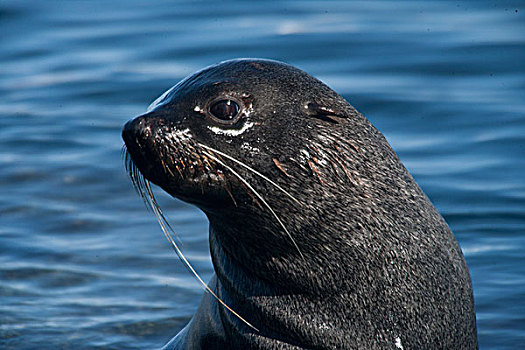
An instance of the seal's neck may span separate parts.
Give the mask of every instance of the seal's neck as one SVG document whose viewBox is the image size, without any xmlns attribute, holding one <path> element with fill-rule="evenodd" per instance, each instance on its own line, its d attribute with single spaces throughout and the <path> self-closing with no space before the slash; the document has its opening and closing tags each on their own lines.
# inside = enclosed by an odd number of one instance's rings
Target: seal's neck
<svg viewBox="0 0 525 350">
<path fill-rule="evenodd" d="M 220 241 L 219 232 L 210 226 L 210 250 L 217 278 L 216 290 L 218 297 L 248 322 L 259 330 L 255 331 L 234 315 L 218 304 L 217 305 L 221 320 L 227 333 L 232 333 L 232 339 L 260 342 L 263 346 L 276 343 L 273 342 L 301 345 L 314 344 L 307 339 L 322 339 L 322 332 L 328 330 L 325 319 L 338 319 L 337 315 L 327 315 L 326 309 L 322 314 L 314 312 L 326 301 L 305 293 L 295 293 L 291 291 L 279 281 L 261 278 L 261 274 L 254 275 L 251 269 L 247 269 L 243 266 L 248 262 L 238 262 L 225 251 Z M 309 319 L 308 325 L 303 324 L 305 319 Z"/>
<path fill-rule="evenodd" d="M 244 299 L 259 295 L 266 295 L 280 292 L 279 281 L 273 281 L 261 278 L 261 274 L 255 274 L 251 268 L 243 266 L 251 262 L 243 261 L 238 261 L 224 249 L 220 235 L 211 225 L 210 227 L 210 251 L 215 271 L 217 275 L 219 284 L 223 287 L 227 296 L 235 301 L 239 299 Z M 238 249 L 242 249 L 240 246 Z"/>
</svg>

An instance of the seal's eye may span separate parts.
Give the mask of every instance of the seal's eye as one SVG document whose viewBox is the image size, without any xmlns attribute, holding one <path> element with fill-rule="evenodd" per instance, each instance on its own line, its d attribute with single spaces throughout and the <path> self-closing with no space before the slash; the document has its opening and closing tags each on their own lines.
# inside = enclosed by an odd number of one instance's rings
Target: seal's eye
<svg viewBox="0 0 525 350">
<path fill-rule="evenodd" d="M 210 114 L 221 122 L 233 122 L 239 114 L 240 108 L 238 104 L 234 101 L 230 99 L 224 99 L 215 102 L 210 106 L 209 110 Z"/>
</svg>

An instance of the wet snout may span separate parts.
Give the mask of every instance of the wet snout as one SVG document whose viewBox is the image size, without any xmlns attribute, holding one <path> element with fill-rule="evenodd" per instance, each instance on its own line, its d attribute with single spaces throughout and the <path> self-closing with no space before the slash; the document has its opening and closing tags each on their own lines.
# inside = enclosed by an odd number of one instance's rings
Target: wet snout
<svg viewBox="0 0 525 350">
<path fill-rule="evenodd" d="M 125 143 L 128 152 L 135 164 L 139 169 L 147 178 L 154 177 L 155 169 L 159 163 L 158 142 L 158 131 L 165 123 L 163 119 L 156 116 L 150 112 L 136 117 L 125 124 L 122 130 L 122 137 Z"/>
<path fill-rule="evenodd" d="M 144 146 L 145 142 L 152 134 L 151 124 L 147 120 L 147 115 L 141 115 L 127 122 L 124 126 L 122 132 L 122 137 L 129 151 L 137 150 L 142 148 Z"/>
</svg>

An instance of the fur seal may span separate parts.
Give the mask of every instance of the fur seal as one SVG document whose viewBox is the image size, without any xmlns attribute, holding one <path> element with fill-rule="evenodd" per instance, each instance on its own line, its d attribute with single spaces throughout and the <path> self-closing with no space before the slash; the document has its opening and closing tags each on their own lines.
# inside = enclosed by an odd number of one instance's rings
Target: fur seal
<svg viewBox="0 0 525 350">
<path fill-rule="evenodd" d="M 126 123 L 123 132 L 131 176 L 144 196 L 151 194 L 150 181 L 175 197 L 198 206 L 209 218 L 210 249 L 215 273 L 192 321 L 164 348 L 176 349 L 476 349 L 478 345 L 472 288 L 468 269 L 460 248 L 448 226 L 402 164 L 381 133 L 346 101 L 322 82 L 294 67 L 277 61 L 254 59 L 237 59 L 210 66 L 188 77 L 159 97 L 144 114 Z"/>
</svg>

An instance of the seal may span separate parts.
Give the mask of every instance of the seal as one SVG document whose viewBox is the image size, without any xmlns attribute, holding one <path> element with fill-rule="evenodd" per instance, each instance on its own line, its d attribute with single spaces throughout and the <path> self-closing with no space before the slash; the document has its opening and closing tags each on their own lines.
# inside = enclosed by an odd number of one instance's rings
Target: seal
<svg viewBox="0 0 525 350">
<path fill-rule="evenodd" d="M 186 78 L 165 93 L 150 106 L 147 112 L 126 123 L 123 130 L 130 174 L 140 191 L 156 206 L 148 183 L 153 182 L 172 196 L 200 207 L 209 220 L 210 251 L 215 273 L 195 315 L 186 327 L 166 345 L 166 349 L 398 349 L 477 349 L 477 336 L 472 287 L 466 262 L 451 230 L 402 164 L 381 133 L 343 98 L 319 80 L 292 66 L 271 60 L 237 59 L 210 66 Z M 157 206 L 154 211 L 163 217 Z"/>
</svg>

